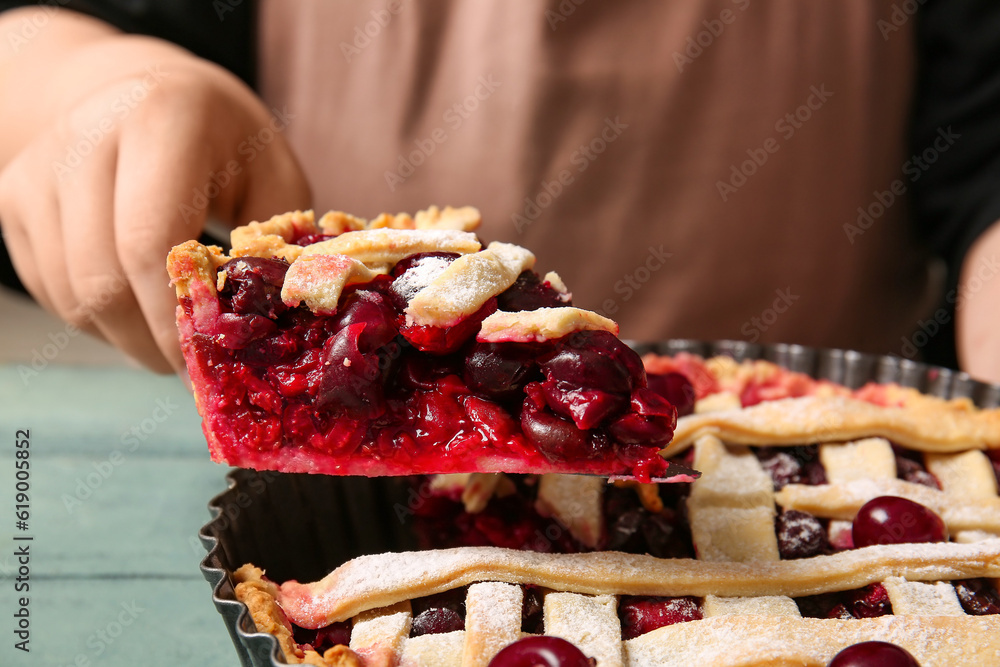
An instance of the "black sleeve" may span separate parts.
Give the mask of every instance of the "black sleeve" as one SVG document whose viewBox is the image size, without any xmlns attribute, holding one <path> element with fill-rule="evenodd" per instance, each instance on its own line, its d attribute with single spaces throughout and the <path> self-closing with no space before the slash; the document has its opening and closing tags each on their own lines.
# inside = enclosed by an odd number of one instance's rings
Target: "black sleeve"
<svg viewBox="0 0 1000 667">
<path fill-rule="evenodd" d="M 43 3 L 20 0 L 0 0 L 0 11 L 20 6 L 63 7 L 98 18 L 126 32 L 153 36 L 178 44 L 199 56 L 223 66 L 254 87 L 255 82 L 255 26 L 256 4 L 253 0 L 49 0 Z"/>
<path fill-rule="evenodd" d="M 995 0 L 926 0 L 918 13 L 916 28 L 917 73 L 911 137 L 912 159 L 908 162 L 914 220 L 920 235 L 948 265 L 949 278 L 943 307 L 950 318 L 947 330 L 931 337 L 924 351 L 928 361 L 956 367 L 954 321 L 959 273 L 967 251 L 979 236 L 1000 217 L 1000 3 Z"/>
</svg>

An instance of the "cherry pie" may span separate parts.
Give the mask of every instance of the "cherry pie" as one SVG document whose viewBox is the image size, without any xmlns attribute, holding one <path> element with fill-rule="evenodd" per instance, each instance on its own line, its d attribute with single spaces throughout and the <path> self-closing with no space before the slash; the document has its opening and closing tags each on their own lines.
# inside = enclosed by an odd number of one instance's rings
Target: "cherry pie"
<svg viewBox="0 0 1000 667">
<path fill-rule="evenodd" d="M 689 398 L 668 451 L 675 461 L 699 469 L 701 477 L 689 484 L 602 483 L 593 477 L 566 475 L 518 476 L 483 474 L 432 477 L 432 499 L 421 507 L 425 519 L 438 512 L 456 527 L 449 533 L 429 531 L 424 537 L 468 546 L 365 556 L 348 562 L 318 582 L 274 584 L 250 564 L 235 573 L 237 597 L 246 602 L 259 629 L 276 635 L 288 661 L 325 665 L 587 665 L 684 665 L 947 666 L 1000 664 L 1000 410 L 978 410 L 964 399 L 945 401 L 893 385 L 870 385 L 857 391 L 800 376 L 765 362 L 681 358 L 646 358 L 650 386 L 667 385 Z"/>
<path fill-rule="evenodd" d="M 617 324 L 598 314 L 572 307 L 569 292 L 554 272 L 541 277 L 533 271 L 535 256 L 519 246 L 494 242 L 484 248 L 472 232 L 480 220 L 476 209 L 429 209 L 412 217 L 383 215 L 370 222 L 335 211 L 316 221 L 311 212 L 293 212 L 234 230 L 231 256 L 192 241 L 173 248 L 167 266 L 179 299 L 177 319 L 182 345 L 213 460 L 241 467 L 297 472 L 368 476 L 499 471 L 518 473 L 568 472 L 630 476 L 643 480 L 690 479 L 684 471 L 675 475 L 657 452 L 671 440 L 677 412 L 663 393 L 648 387 L 640 357 L 617 338 Z"/>
</svg>

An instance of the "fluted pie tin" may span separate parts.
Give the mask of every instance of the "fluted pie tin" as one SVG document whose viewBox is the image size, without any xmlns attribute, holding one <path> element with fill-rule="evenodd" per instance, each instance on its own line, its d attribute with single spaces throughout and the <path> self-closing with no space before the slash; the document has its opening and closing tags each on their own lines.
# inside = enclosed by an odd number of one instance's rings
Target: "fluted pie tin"
<svg viewBox="0 0 1000 667">
<path fill-rule="evenodd" d="M 201 571 L 212 588 L 212 600 L 223 619 L 243 667 L 266 667 L 286 664 L 274 636 L 257 632 L 245 605 L 236 600 L 230 573 L 248 561 L 266 570 L 269 577 L 279 582 L 291 579 L 313 582 L 356 555 L 416 549 L 408 521 L 410 503 L 419 502 L 404 480 L 389 478 L 334 477 L 234 469 L 227 476 L 229 488 L 208 502 L 211 519 L 198 534 L 208 553 L 201 563 Z M 736 341 L 703 342 L 688 340 L 672 340 L 656 343 L 630 343 L 641 354 L 652 352 L 667 355 L 687 352 L 706 357 L 725 355 L 738 359 L 766 359 L 788 369 L 855 388 L 871 381 L 882 383 L 894 382 L 942 398 L 968 397 L 980 408 L 1000 407 L 1000 386 L 975 381 L 965 373 L 900 358 L 833 349 L 818 349 L 795 345 L 762 345 Z"/>
</svg>

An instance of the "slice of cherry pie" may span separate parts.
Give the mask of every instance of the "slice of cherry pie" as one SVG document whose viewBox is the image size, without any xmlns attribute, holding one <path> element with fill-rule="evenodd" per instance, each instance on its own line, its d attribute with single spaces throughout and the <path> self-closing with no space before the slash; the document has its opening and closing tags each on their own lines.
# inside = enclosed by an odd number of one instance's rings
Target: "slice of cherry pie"
<svg viewBox="0 0 1000 667">
<path fill-rule="evenodd" d="M 677 412 L 662 393 L 648 387 L 640 357 L 617 338 L 617 325 L 598 314 L 572 307 L 568 291 L 554 272 L 541 277 L 533 271 L 535 257 L 524 248 L 500 242 L 484 247 L 472 232 L 480 220 L 476 209 L 428 209 L 413 217 L 383 215 L 369 222 L 341 213 L 327 213 L 317 223 L 311 212 L 293 212 L 234 230 L 231 256 L 192 241 L 173 248 L 167 266 L 179 299 L 177 318 L 182 346 L 213 459 L 241 467 L 297 472 L 371 476 L 489 471 L 524 472 L 567 472 L 631 476 L 642 479 L 690 478 L 685 471 L 673 472 L 657 452 L 671 440 Z"/>
<path fill-rule="evenodd" d="M 741 667 L 772 665 L 949 667 L 1000 664 L 1000 410 L 979 410 L 963 399 L 944 401 L 893 385 L 871 385 L 855 392 L 829 383 L 815 383 L 768 364 L 739 365 L 729 360 L 697 360 L 703 369 L 727 368 L 700 379 L 743 376 L 727 390 L 697 391 L 698 383 L 653 372 L 648 380 L 692 396 L 678 424 L 673 455 L 703 472 L 691 484 L 603 484 L 589 477 L 480 475 L 434 477 L 420 512 L 447 516 L 455 531 L 426 533 L 473 546 L 365 556 L 346 563 L 318 582 L 273 584 L 250 564 L 235 573 L 237 596 L 246 602 L 259 629 L 277 634 L 287 661 L 325 665 L 579 665 L 655 667 L 702 665 Z M 677 360 L 646 358 L 647 367 L 676 372 Z M 744 407 L 738 396 L 747 388 L 760 398 Z"/>
</svg>

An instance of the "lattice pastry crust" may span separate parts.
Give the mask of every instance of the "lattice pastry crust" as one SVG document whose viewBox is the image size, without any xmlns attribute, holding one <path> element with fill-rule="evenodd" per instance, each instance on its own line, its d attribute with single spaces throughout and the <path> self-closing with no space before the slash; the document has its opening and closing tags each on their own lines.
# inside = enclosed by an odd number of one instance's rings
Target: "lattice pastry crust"
<svg viewBox="0 0 1000 667">
<path fill-rule="evenodd" d="M 407 325 L 449 327 L 478 311 L 488 300 L 510 287 L 521 273 L 533 267 L 536 259 L 530 251 L 513 244 L 494 242 L 484 249 L 472 231 L 480 225 L 480 213 L 474 208 L 432 207 L 413 216 L 382 214 L 370 222 L 342 212 L 329 212 L 316 222 L 312 211 L 295 211 L 233 229 L 231 257 L 282 258 L 290 263 L 280 297 L 291 308 L 304 303 L 315 313 L 326 315 L 335 313 L 341 291 L 348 285 L 367 282 L 391 269 L 398 261 L 417 253 L 442 252 L 462 254 L 414 296 L 406 310 Z M 617 334 L 617 324 L 595 313 L 577 308 L 540 308 L 524 318 L 521 314 L 497 313 L 487 318 L 481 341 L 542 341 L 583 330 L 606 330 Z M 219 248 L 190 241 L 173 248 L 166 264 L 179 298 L 201 295 L 204 300 L 214 298 L 226 279 L 224 271 L 216 276 L 217 269 L 229 259 Z M 558 275 L 550 271 L 544 280 L 568 300 L 570 296 Z M 301 247 L 292 241 L 318 234 L 336 235 Z"/>
<path fill-rule="evenodd" d="M 549 554 L 484 547 L 370 555 L 350 561 L 315 583 L 286 582 L 266 589 L 285 618 L 306 629 L 349 620 L 363 632 L 352 636 L 350 649 L 362 664 L 439 665 L 486 665 L 499 648 L 521 637 L 521 584 L 544 589 L 544 632 L 571 640 L 601 666 L 754 665 L 826 665 L 840 649 L 863 641 L 890 641 L 908 650 L 922 666 L 1000 665 L 1000 615 L 968 616 L 951 582 L 982 578 L 995 588 L 1000 580 L 1000 502 L 993 466 L 983 450 L 996 448 L 997 411 L 978 411 L 965 400 L 948 401 L 915 395 L 911 390 L 885 386 L 866 389 L 868 400 L 835 385 L 823 386 L 812 394 L 684 417 L 671 451 L 693 449 L 691 465 L 703 475 L 692 483 L 686 506 L 697 559 L 666 559 L 612 552 Z M 877 545 L 795 560 L 781 560 L 774 519 L 779 511 L 800 510 L 829 521 L 830 538 L 847 527 L 863 503 L 881 495 L 905 496 L 941 515 L 953 541 L 927 544 Z M 593 479 L 562 475 L 542 478 L 537 499 L 547 515 L 559 518 L 583 544 L 595 545 L 602 521 L 601 487 Z M 625 595 L 698 598 L 703 618 L 671 624 L 624 641 L 617 608 Z M 880 583 L 891 602 L 892 615 L 869 618 L 803 618 L 795 598 L 858 589 Z M 750 445 L 788 446 L 817 442 L 826 480 L 819 484 L 789 484 L 777 490 Z M 409 601 L 467 586 L 465 630 L 411 638 Z M 897 479 L 897 455 L 889 438 L 917 454 L 940 488 Z M 469 479 L 471 508 L 481 507 L 504 480 L 500 477 Z M 655 512 L 649 485 L 637 487 L 644 506 Z M 377 618 L 384 633 L 368 631 Z"/>
<path fill-rule="evenodd" d="M 598 665 L 766 665 L 780 659 L 822 665 L 847 645 L 870 639 L 891 639 L 911 651 L 923 665 L 991 664 L 1000 658 L 1000 617 L 926 616 L 917 608 L 907 615 L 849 620 L 800 618 L 794 604 L 781 604 L 786 597 L 853 588 L 873 582 L 898 580 L 898 586 L 924 586 L 915 582 L 1000 576 L 1000 538 L 971 545 L 954 544 L 878 546 L 805 561 L 733 563 L 657 559 L 614 552 L 568 555 L 537 554 L 492 548 L 476 548 L 366 556 L 349 562 L 316 584 L 284 583 L 274 597 L 289 619 L 304 627 L 355 618 L 351 648 L 361 656 L 387 652 L 402 664 L 485 665 L 493 653 L 520 636 L 521 607 L 519 583 L 537 584 L 552 591 L 545 596 L 545 632 L 573 640 L 585 653 L 598 658 Z M 672 625 L 624 642 L 615 608 L 617 594 L 692 595 L 706 598 L 705 619 Z M 410 639 L 407 600 L 468 585 L 466 631 Z M 358 619 L 388 618 L 382 634 L 357 634 Z M 437 662 L 406 662 L 415 653 L 438 653 Z M 444 661 L 444 653 L 451 653 L 453 661 Z M 750 644 L 732 641 L 744 637 Z"/>
</svg>

